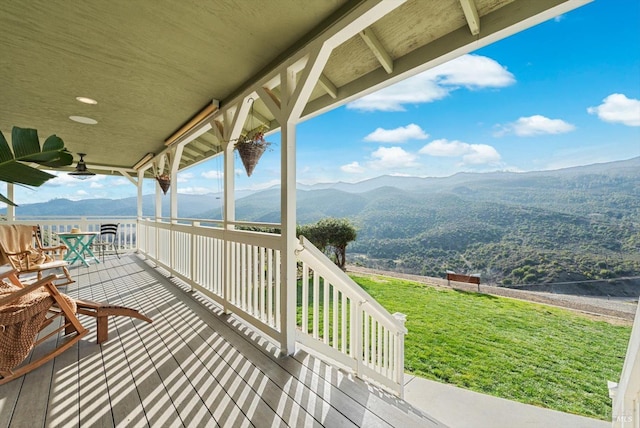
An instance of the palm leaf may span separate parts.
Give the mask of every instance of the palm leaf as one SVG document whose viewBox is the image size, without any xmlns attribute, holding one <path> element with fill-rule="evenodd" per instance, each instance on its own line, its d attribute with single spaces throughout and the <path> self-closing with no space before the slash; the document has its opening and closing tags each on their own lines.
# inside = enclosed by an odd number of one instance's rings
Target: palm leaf
<svg viewBox="0 0 640 428">
<path fill-rule="evenodd" d="M 33 163 L 52 168 L 57 168 L 69 165 L 73 162 L 73 157 L 66 149 L 62 140 L 55 135 L 49 136 L 41 149 L 36 129 L 13 127 L 12 132 L 12 150 L 1 131 L 0 134 L 0 181 L 36 187 L 40 186 L 55 176 L 26 164 Z M 0 201 L 15 206 L 15 204 L 0 193 Z"/>
</svg>

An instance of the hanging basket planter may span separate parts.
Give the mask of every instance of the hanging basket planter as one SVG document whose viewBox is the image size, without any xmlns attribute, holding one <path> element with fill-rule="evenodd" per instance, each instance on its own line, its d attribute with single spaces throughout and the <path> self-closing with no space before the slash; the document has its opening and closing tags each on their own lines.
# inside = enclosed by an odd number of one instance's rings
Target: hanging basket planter
<svg viewBox="0 0 640 428">
<path fill-rule="evenodd" d="M 266 141 L 264 137 L 264 132 L 270 128 L 264 124 L 257 127 L 253 127 L 254 111 L 254 99 L 250 98 L 246 100 L 251 104 L 249 115 L 248 131 L 235 140 L 234 148 L 237 150 L 248 176 L 251 176 L 259 160 L 271 143 Z"/>
<path fill-rule="evenodd" d="M 270 144 L 271 143 L 265 141 L 262 133 L 257 133 L 251 138 L 241 138 L 236 142 L 235 146 L 244 166 L 248 176 L 250 177 L 259 160 Z"/>
<path fill-rule="evenodd" d="M 163 175 L 158 175 L 155 177 L 158 182 L 160 187 L 165 195 L 166 195 L 167 192 L 170 186 L 170 179 L 169 175 L 165 174 L 161 174 Z"/>
</svg>

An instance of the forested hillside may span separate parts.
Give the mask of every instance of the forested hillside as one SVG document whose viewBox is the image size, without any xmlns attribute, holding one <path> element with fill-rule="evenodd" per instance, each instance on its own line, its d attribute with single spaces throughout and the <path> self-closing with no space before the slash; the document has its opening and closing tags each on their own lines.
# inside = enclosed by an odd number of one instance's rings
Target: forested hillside
<svg viewBox="0 0 640 428">
<path fill-rule="evenodd" d="M 298 224 L 309 224 L 325 217 L 347 217 L 357 226 L 359 238 L 347 248 L 348 261 L 366 266 L 440 277 L 448 270 L 464 273 L 481 273 L 483 282 L 514 284 L 640 276 L 640 157 L 629 160 L 553 171 L 518 173 L 457 174 L 447 178 L 380 177 L 358 183 L 332 183 L 304 186 L 298 192 Z M 117 200 L 88 200 L 76 202 L 60 200 L 18 207 L 18 215 L 135 215 L 135 199 Z M 279 223 L 280 189 L 274 188 L 236 200 L 236 219 Z M 221 219 L 220 195 L 200 195 L 180 195 L 179 212 L 180 217 Z M 153 196 L 145 196 L 144 215 L 153 215 Z M 162 201 L 167 214 L 169 197 Z"/>
<path fill-rule="evenodd" d="M 317 186 L 298 192 L 298 219 L 301 224 L 311 223 L 328 216 L 350 218 L 358 228 L 358 239 L 347 248 L 350 262 L 378 268 L 442 277 L 447 269 L 467 273 L 481 273 L 483 281 L 513 284 L 611 278 L 640 275 L 640 157 L 627 161 L 554 171 L 527 173 L 458 174 L 444 179 L 428 179 L 385 177 L 354 184 L 342 183 Z M 238 218 L 274 222 L 279 220 L 277 188 L 237 202 Z"/>
</svg>

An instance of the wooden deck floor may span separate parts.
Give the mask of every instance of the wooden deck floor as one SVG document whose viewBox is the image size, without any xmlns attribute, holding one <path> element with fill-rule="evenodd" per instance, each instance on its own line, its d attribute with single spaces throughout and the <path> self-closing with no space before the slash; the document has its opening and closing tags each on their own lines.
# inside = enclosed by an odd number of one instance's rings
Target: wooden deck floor
<svg viewBox="0 0 640 428">
<path fill-rule="evenodd" d="M 74 297 L 105 301 L 137 308 L 155 321 L 151 324 L 122 317 L 110 319 L 110 340 L 100 346 L 95 343 L 94 319 L 81 316 L 81 321 L 92 333 L 58 358 L 21 378 L 0 387 L 0 427 L 182 426 L 261 427 L 265 426 L 388 427 L 427 427 L 443 425 L 408 404 L 342 372 L 303 352 L 299 352 L 293 357 L 278 357 L 276 348 L 233 318 L 222 314 L 209 301 L 198 294 L 192 294 L 135 255 L 128 255 L 121 258 L 109 258 L 103 263 L 86 267 L 72 267 L 71 272 L 77 282 L 66 287 L 66 293 Z"/>
</svg>

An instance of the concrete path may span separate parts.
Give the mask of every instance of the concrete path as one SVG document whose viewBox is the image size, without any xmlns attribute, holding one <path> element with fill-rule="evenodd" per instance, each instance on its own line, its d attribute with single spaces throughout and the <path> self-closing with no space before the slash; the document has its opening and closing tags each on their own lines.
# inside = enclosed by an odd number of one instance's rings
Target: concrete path
<svg viewBox="0 0 640 428">
<path fill-rule="evenodd" d="M 522 428 L 562 427 L 567 428 L 610 428 L 612 423 L 524 404 L 471 391 L 406 374 L 405 379 L 405 400 L 414 406 L 428 414 L 451 428 L 511 428 L 515 427 Z"/>
</svg>

